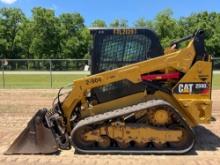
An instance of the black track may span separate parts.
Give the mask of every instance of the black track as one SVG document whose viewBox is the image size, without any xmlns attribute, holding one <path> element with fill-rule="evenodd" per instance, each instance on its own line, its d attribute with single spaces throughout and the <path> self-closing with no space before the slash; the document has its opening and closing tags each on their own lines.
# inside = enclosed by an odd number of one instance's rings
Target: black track
<svg viewBox="0 0 220 165">
<path fill-rule="evenodd" d="M 152 100 L 146 102 L 114 110 L 106 113 L 88 117 L 78 122 L 74 128 L 71 133 L 71 137 L 72 143 L 76 150 L 77 151 L 81 153 L 85 153 L 90 154 L 97 153 L 101 154 L 102 153 L 112 153 L 131 154 L 129 153 L 138 154 L 152 154 L 150 153 L 157 154 L 180 154 L 185 153 L 192 149 L 194 145 L 195 141 L 194 134 L 192 130 L 178 112 L 174 107 L 167 102 L 163 100 Z M 87 126 L 93 127 L 98 124 L 102 122 L 108 121 L 114 119 L 127 115 L 144 110 L 157 107 L 161 107 L 161 106 L 165 107 L 170 110 L 171 110 L 175 117 L 175 119 L 179 126 L 186 130 L 188 132 L 187 135 L 191 138 L 189 138 L 191 141 L 186 146 L 178 148 L 169 146 L 167 148 L 163 149 L 157 149 L 153 147 L 152 146 L 143 148 L 131 147 L 124 149 L 120 148 L 116 145 L 112 145 L 112 146 L 105 149 L 101 148 L 102 147 L 94 146 L 88 147 L 78 143 L 78 132 L 82 129 Z"/>
</svg>

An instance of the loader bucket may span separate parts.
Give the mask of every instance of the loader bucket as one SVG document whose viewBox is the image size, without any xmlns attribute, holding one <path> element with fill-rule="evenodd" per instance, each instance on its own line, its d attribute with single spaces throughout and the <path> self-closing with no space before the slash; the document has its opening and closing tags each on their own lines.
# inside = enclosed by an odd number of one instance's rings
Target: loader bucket
<svg viewBox="0 0 220 165">
<path fill-rule="evenodd" d="M 53 135 L 51 130 L 45 127 L 43 123 L 44 119 L 44 116 L 47 110 L 43 109 L 44 110 L 39 110 L 29 122 L 27 126 L 15 140 L 9 148 L 4 154 L 6 155 L 19 154 L 48 154 L 53 153 L 58 151 L 58 147 L 56 143 Z"/>
</svg>

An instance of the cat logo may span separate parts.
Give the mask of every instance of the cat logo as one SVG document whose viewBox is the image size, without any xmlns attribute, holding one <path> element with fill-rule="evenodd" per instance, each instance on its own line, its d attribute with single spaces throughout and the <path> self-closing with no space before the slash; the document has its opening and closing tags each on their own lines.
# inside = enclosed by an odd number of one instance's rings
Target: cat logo
<svg viewBox="0 0 220 165">
<path fill-rule="evenodd" d="M 179 84 L 178 87 L 178 93 L 187 93 L 191 94 L 193 90 L 193 85 L 195 84 Z"/>
<path fill-rule="evenodd" d="M 179 83 L 176 87 L 175 85 L 174 92 L 174 93 L 179 94 L 209 94 L 209 90 L 210 91 L 208 83 L 200 82 L 197 83 L 193 82 L 189 82 L 185 83 Z"/>
</svg>

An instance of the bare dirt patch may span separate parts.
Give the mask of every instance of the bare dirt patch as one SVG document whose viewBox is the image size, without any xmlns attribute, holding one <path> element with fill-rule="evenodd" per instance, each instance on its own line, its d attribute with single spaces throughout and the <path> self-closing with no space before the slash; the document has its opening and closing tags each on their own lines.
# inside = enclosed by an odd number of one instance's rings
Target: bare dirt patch
<svg viewBox="0 0 220 165">
<path fill-rule="evenodd" d="M 213 122 L 209 125 L 199 126 L 195 129 L 197 137 L 197 142 L 194 150 L 186 155 L 78 155 L 74 154 L 73 150 L 67 151 L 62 151 L 60 155 L 21 155 L 5 156 L 3 153 L 13 141 L 16 137 L 24 128 L 29 120 L 38 109 L 45 107 L 50 108 L 53 100 L 57 93 L 56 89 L 48 90 L 43 89 L 25 90 L 0 90 L 0 164 L 63 164 L 90 165 L 94 164 L 98 165 L 109 164 L 119 165 L 127 164 L 125 165 L 150 164 L 188 164 L 220 164 L 220 90 L 213 90 L 213 115 L 217 121 Z"/>
</svg>

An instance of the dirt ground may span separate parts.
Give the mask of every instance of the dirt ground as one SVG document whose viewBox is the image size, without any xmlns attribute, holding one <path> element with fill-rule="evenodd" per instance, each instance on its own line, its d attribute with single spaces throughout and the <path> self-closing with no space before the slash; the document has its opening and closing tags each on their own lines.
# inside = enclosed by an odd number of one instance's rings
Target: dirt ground
<svg viewBox="0 0 220 165">
<path fill-rule="evenodd" d="M 44 107 L 50 107 L 53 99 L 57 92 L 57 90 L 41 90 L 37 89 L 33 90 L 16 90 L 13 89 L 9 90 L 0 90 L 0 164 L 49 164 L 58 164 L 93 165 L 124 165 L 122 164 L 131 165 L 135 165 L 139 164 L 143 165 L 156 164 L 191 164 L 195 165 L 200 164 L 220 164 L 220 90 L 213 90 L 213 115 L 217 120 L 209 125 L 203 126 L 198 126 L 196 129 L 197 140 L 195 149 L 186 155 L 76 155 L 73 150 L 67 151 L 62 151 L 60 155 L 20 155 L 6 156 L 2 154 L 9 146 L 20 132 L 23 130 L 31 116 L 35 113 L 37 109 Z"/>
</svg>

